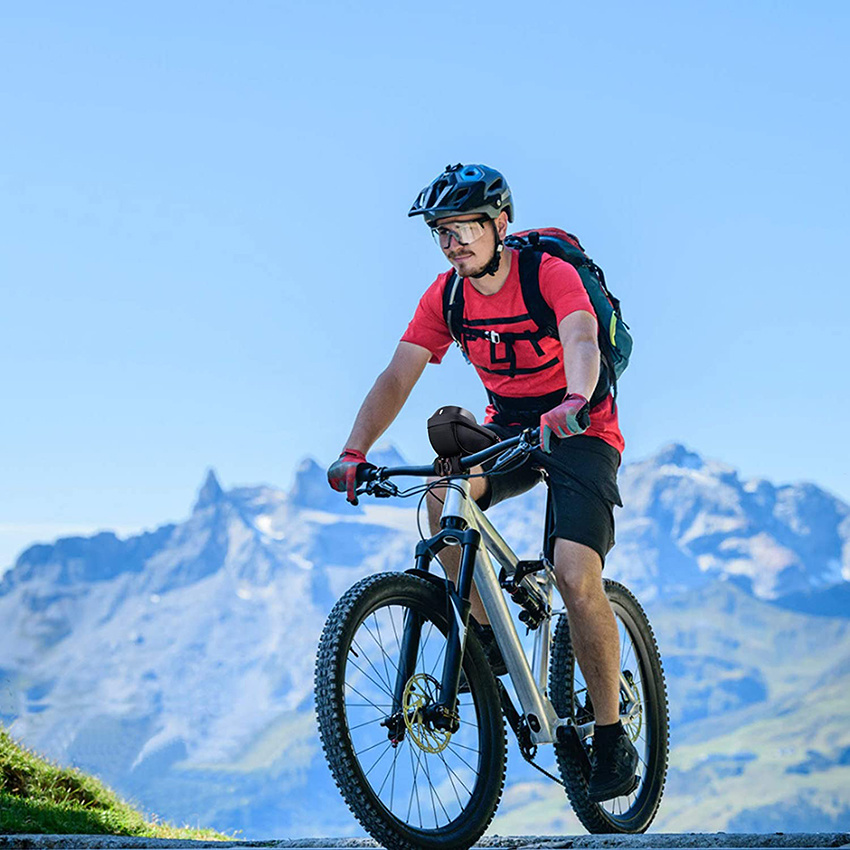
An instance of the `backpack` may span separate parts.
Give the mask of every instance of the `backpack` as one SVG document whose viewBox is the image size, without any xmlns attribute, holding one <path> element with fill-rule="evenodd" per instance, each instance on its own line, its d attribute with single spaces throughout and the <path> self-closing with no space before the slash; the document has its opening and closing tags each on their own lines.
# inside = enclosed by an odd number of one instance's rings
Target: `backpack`
<svg viewBox="0 0 850 850">
<path fill-rule="evenodd" d="M 617 382 L 628 364 L 633 342 L 627 325 L 622 318 L 619 300 L 608 291 L 603 271 L 587 255 L 577 237 L 557 228 L 546 228 L 534 231 L 524 231 L 505 237 L 504 246 L 518 250 L 520 280 L 523 298 L 530 317 L 538 327 L 536 331 L 526 331 L 517 333 L 488 331 L 483 327 L 488 322 L 480 320 L 473 325 L 465 323 L 462 280 L 453 269 L 447 281 L 443 293 L 443 315 L 451 335 L 468 360 L 466 345 L 470 339 L 483 338 L 491 342 L 494 363 L 506 363 L 506 369 L 483 370 L 513 375 L 544 370 L 552 365 L 553 359 L 531 369 L 518 369 L 513 348 L 517 341 L 528 340 L 542 356 L 539 340 L 544 337 L 559 338 L 555 313 L 543 298 L 539 287 L 539 267 L 542 254 L 550 254 L 571 264 L 577 271 L 589 297 L 598 321 L 598 341 L 601 354 L 601 365 L 599 381 L 590 401 L 592 408 L 611 393 L 613 406 L 617 391 Z M 505 357 L 495 357 L 495 345 L 500 343 L 506 346 Z"/>
</svg>

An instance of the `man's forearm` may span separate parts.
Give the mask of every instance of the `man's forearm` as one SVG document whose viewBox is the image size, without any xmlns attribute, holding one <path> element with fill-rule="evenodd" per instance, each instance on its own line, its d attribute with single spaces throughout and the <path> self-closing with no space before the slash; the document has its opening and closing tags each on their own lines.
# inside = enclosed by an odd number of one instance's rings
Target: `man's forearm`
<svg viewBox="0 0 850 850">
<path fill-rule="evenodd" d="M 564 345 L 564 360 L 567 383 L 567 389 L 569 393 L 578 393 L 590 400 L 599 379 L 600 361 L 600 354 L 598 345 L 595 339 L 585 339 L 570 341 Z"/>
<path fill-rule="evenodd" d="M 366 454 L 395 419 L 408 397 L 413 386 L 407 386 L 397 379 L 390 371 L 386 370 L 377 379 L 360 408 L 345 447 L 358 450 Z"/>
</svg>

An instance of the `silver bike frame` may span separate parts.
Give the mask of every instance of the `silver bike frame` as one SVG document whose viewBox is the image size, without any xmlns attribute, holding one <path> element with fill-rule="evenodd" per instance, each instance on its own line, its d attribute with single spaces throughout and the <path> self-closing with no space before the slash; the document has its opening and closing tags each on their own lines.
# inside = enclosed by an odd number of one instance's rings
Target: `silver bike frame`
<svg viewBox="0 0 850 850">
<path fill-rule="evenodd" d="M 529 664 L 507 604 L 491 556 L 503 567 L 509 576 L 515 574 L 518 558 L 470 496 L 470 483 L 468 479 L 457 479 L 446 490 L 442 518 L 459 517 L 481 533 L 481 544 L 478 549 L 473 580 L 485 609 L 530 730 L 532 742 L 536 744 L 553 743 L 556 739 L 558 727 L 572 724 L 569 719 L 559 719 L 547 694 L 547 684 L 551 618 L 545 618 L 535 633 L 532 668 Z M 526 576 L 522 581 L 538 593 L 542 592 L 551 606 L 553 575 L 547 569 L 543 575 Z"/>
<path fill-rule="evenodd" d="M 481 543 L 478 548 L 473 578 L 525 716 L 533 744 L 555 743 L 558 727 L 574 725 L 580 738 L 585 739 L 593 734 L 595 724 L 591 722 L 579 725 L 570 718 L 558 718 L 547 693 L 548 672 L 551 638 L 551 613 L 536 629 L 531 667 L 520 641 L 492 560 L 491 554 L 510 577 L 515 574 L 519 559 L 470 496 L 470 479 L 455 479 L 447 489 L 441 518 L 459 517 L 481 534 Z M 555 578 L 552 566 L 547 563 L 545 570 L 523 578 L 520 582 L 529 590 L 543 595 L 551 610 Z M 625 702 L 625 710 L 620 716 L 622 723 L 631 722 L 641 713 L 641 706 L 631 686 L 621 671 L 619 677 L 620 688 Z"/>
</svg>

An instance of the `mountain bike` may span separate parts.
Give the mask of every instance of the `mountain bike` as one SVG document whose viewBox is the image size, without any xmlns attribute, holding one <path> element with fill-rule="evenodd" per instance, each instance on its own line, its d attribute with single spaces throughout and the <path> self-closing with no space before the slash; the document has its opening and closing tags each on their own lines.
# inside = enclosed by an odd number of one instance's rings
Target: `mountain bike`
<svg viewBox="0 0 850 850">
<path fill-rule="evenodd" d="M 470 496 L 470 477 L 481 464 L 491 464 L 483 475 L 496 475 L 526 460 L 537 444 L 537 429 L 528 429 L 501 442 L 475 437 L 472 454 L 461 454 L 464 440 L 456 441 L 458 454 L 447 458 L 445 446 L 434 465 L 364 469 L 358 494 L 388 497 L 411 495 L 439 486 L 444 499 L 439 532 L 416 545 L 413 568 L 403 573 L 379 573 L 360 580 L 341 597 L 329 615 L 319 642 L 315 679 L 315 699 L 322 746 L 340 793 L 361 825 L 379 843 L 394 850 L 468 848 L 483 834 L 496 812 L 506 777 L 506 719 L 526 761 L 564 787 L 578 819 L 592 833 L 635 833 L 647 830 L 660 804 L 667 772 L 668 724 L 666 689 L 661 660 L 651 626 L 639 602 L 623 585 L 605 578 L 604 586 L 617 620 L 621 645 L 620 718 L 639 753 L 638 784 L 629 795 L 600 803 L 589 800 L 588 787 L 594 728 L 593 706 L 572 648 L 566 609 L 553 607 L 554 575 L 551 498 L 547 505 L 543 552 L 538 560 L 519 560 Z M 516 707 L 506 685 L 494 675 L 475 628 L 469 628 L 469 594 L 474 580 L 520 706 Z M 461 547 L 457 584 L 430 570 L 443 548 Z M 507 597 L 519 606 L 518 619 L 535 636 L 530 665 L 509 610 Z M 537 748 L 552 743 L 560 779 L 536 763 Z M 430 483 L 403 493 L 391 479 L 406 476 L 429 477 Z"/>
</svg>

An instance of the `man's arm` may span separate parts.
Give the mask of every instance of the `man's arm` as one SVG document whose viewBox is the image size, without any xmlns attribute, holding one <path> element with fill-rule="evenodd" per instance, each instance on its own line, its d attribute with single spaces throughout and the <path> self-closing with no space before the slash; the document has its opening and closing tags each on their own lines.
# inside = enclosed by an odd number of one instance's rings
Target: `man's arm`
<svg viewBox="0 0 850 850">
<path fill-rule="evenodd" d="M 400 342 L 389 365 L 378 377 L 359 410 L 345 448 L 361 452 L 365 455 L 395 419 L 432 356 L 430 351 L 418 345 L 407 342 Z"/>
<path fill-rule="evenodd" d="M 549 452 L 552 436 L 562 439 L 583 433 L 590 426 L 589 401 L 595 389 L 599 377 L 600 363 L 600 353 L 597 340 L 597 322 L 592 314 L 581 309 L 565 316 L 559 324 L 559 336 L 563 347 L 565 372 L 567 383 L 567 396 L 561 404 L 540 416 L 540 445 L 544 452 Z"/>
<path fill-rule="evenodd" d="M 580 309 L 564 317 L 559 324 L 558 331 L 564 354 L 564 365 L 566 376 L 568 393 L 577 393 L 590 400 L 599 379 L 600 361 L 600 352 L 597 339 L 597 320 L 592 314 Z"/>
</svg>

